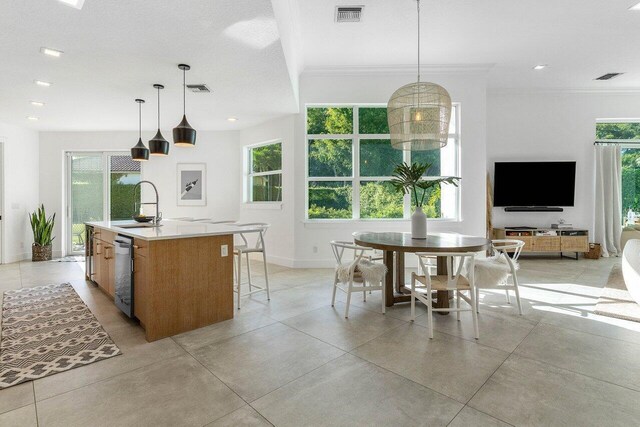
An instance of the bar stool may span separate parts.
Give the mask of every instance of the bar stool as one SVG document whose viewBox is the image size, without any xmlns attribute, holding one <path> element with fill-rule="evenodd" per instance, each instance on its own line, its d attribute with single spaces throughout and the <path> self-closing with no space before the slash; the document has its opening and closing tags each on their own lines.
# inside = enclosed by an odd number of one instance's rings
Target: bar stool
<svg viewBox="0 0 640 427">
<path fill-rule="evenodd" d="M 261 292 L 267 292 L 267 300 L 270 300 L 270 296 L 267 264 L 264 237 L 270 225 L 266 223 L 255 222 L 257 223 L 238 223 L 228 224 L 238 227 L 249 227 L 259 230 L 250 232 L 242 232 L 238 233 L 244 244 L 234 245 L 234 261 L 237 261 L 236 286 L 234 290 L 237 294 L 237 308 L 241 309 L 241 297 Z M 249 255 L 251 253 L 262 253 L 264 267 L 265 281 L 265 288 L 252 283 L 251 269 Z M 241 291 L 242 279 L 242 255 L 246 256 L 249 291 L 243 294 Z M 256 234 L 255 244 L 249 244 L 248 234 Z"/>
</svg>

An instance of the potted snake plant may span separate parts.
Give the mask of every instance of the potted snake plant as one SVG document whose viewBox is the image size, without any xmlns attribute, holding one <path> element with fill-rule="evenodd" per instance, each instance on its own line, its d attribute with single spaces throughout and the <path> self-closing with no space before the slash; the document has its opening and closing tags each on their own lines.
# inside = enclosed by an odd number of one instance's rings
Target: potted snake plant
<svg viewBox="0 0 640 427">
<path fill-rule="evenodd" d="M 423 178 L 424 174 L 431 168 L 432 164 L 428 163 L 414 163 L 410 165 L 406 163 L 396 165 L 391 182 L 396 191 L 411 195 L 416 208 L 412 216 L 411 235 L 413 239 L 426 239 L 427 235 L 427 218 L 422 209 L 428 190 L 443 183 L 448 184 L 458 185 L 459 177 L 429 177 Z"/>
<path fill-rule="evenodd" d="M 32 245 L 32 261 L 46 261 L 52 259 L 52 252 L 53 230 L 55 222 L 55 212 L 51 217 L 47 218 L 44 206 L 43 204 L 36 211 L 30 214 L 30 221 L 34 237 L 34 241 Z"/>
</svg>

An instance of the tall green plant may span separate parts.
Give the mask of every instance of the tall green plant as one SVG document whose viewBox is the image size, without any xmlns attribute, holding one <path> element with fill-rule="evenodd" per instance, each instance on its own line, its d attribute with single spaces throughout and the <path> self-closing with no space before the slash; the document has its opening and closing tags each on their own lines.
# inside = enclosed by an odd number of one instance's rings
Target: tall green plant
<svg viewBox="0 0 640 427">
<path fill-rule="evenodd" d="M 391 183 L 396 190 L 405 194 L 413 194 L 416 207 L 423 207 L 425 196 L 430 188 L 441 185 L 441 183 L 452 184 L 457 187 L 460 177 L 436 177 L 425 179 L 423 177 L 425 173 L 433 165 L 429 163 L 414 163 L 410 165 L 406 163 L 397 164 L 393 172 Z M 421 194 L 419 196 L 419 190 L 421 190 Z"/>
<path fill-rule="evenodd" d="M 55 221 L 55 212 L 52 217 L 47 218 L 46 215 L 44 205 L 41 205 L 36 211 L 30 214 L 30 220 L 34 238 L 34 243 L 41 246 L 46 246 L 51 244 L 54 239 L 52 235 Z"/>
</svg>

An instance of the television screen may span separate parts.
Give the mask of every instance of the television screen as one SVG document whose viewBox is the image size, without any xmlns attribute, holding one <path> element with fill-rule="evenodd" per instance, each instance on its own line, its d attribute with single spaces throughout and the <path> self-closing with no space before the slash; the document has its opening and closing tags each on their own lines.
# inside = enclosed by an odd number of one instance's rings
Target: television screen
<svg viewBox="0 0 640 427">
<path fill-rule="evenodd" d="M 505 207 L 570 207 L 574 205 L 576 161 L 566 161 L 564 162 L 496 162 L 494 172 L 494 206 Z"/>
</svg>

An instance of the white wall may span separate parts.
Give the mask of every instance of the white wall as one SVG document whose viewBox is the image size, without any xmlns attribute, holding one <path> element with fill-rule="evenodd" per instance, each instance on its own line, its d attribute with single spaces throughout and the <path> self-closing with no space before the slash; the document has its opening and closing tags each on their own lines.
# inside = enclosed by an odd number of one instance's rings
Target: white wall
<svg viewBox="0 0 640 427">
<path fill-rule="evenodd" d="M 487 131 L 487 167 L 493 174 L 493 162 L 498 161 L 528 161 L 573 160 L 577 161 L 575 207 L 566 209 L 561 213 L 507 213 L 501 208 L 493 208 L 493 226 L 525 225 L 548 226 L 561 218 L 577 227 L 588 227 L 593 233 L 594 219 L 594 152 L 595 126 L 597 119 L 612 118 L 640 118 L 640 94 L 592 93 L 490 93 L 488 98 Z M 535 179 L 535 177 L 521 177 L 518 179 Z"/>
<path fill-rule="evenodd" d="M 240 200 L 240 165 L 238 145 L 239 132 L 228 132 L 199 131 L 196 144 L 194 148 L 171 147 L 169 156 L 165 158 L 151 156 L 149 161 L 142 164 L 142 178 L 151 181 L 158 187 L 160 201 L 160 209 L 165 218 L 190 216 L 195 217 L 228 218 L 238 216 Z M 41 132 L 40 137 L 40 177 L 39 182 L 41 198 L 49 210 L 57 212 L 59 218 L 64 216 L 65 196 L 64 181 L 65 167 L 64 152 L 71 151 L 129 150 L 138 140 L 137 132 L 122 131 L 124 132 Z M 191 207 L 177 206 L 177 163 L 207 163 L 207 207 Z M 62 254 L 62 246 L 65 240 L 62 221 L 58 221 L 55 232 L 57 237 L 54 243 L 54 253 L 57 257 Z M 143 131 L 143 140 L 148 141 L 156 133 Z M 171 130 L 162 130 L 165 138 L 171 138 Z M 146 189 L 143 194 L 145 201 L 150 195 Z"/>
<path fill-rule="evenodd" d="M 275 120 L 244 130 L 240 131 L 241 155 L 246 146 L 279 139 L 282 143 L 283 171 L 283 188 L 282 203 L 278 205 L 271 204 L 267 206 L 258 204 L 242 203 L 240 211 L 240 222 L 266 222 L 272 225 L 266 234 L 266 245 L 269 262 L 287 266 L 293 266 L 295 257 L 293 228 L 295 200 L 295 182 L 294 147 L 295 143 L 294 132 L 295 114 Z M 244 168 L 242 162 L 240 167 Z"/>
<path fill-rule="evenodd" d="M 39 141 L 37 132 L 14 126 L 0 123 L 0 142 L 4 142 L 4 166 L 2 170 L 4 182 L 4 205 L 2 211 L 2 221 L 4 225 L 4 235 L 2 239 L 2 262 L 8 263 L 30 258 L 33 237 L 28 218 L 28 213 L 36 209 L 39 203 L 38 175 L 39 165 L 38 149 Z"/>
<path fill-rule="evenodd" d="M 305 130 L 304 113 L 306 104 L 323 103 L 386 103 L 393 92 L 401 86 L 415 80 L 414 74 L 380 73 L 341 74 L 329 73 L 304 73 L 301 78 L 300 97 L 300 114 L 296 116 L 295 129 L 295 220 L 293 226 L 295 234 L 295 267 L 317 267 L 334 265 L 328 242 L 333 239 L 351 239 L 352 232 L 365 230 L 408 231 L 410 227 L 409 221 L 382 221 L 376 220 L 334 223 L 305 222 Z M 445 73 L 423 75 L 423 80 L 432 81 L 445 87 L 450 93 L 453 101 L 461 103 L 461 199 L 461 221 L 429 221 L 429 230 L 458 232 L 464 234 L 485 235 L 485 193 L 486 152 L 486 71 L 459 71 Z"/>
</svg>

